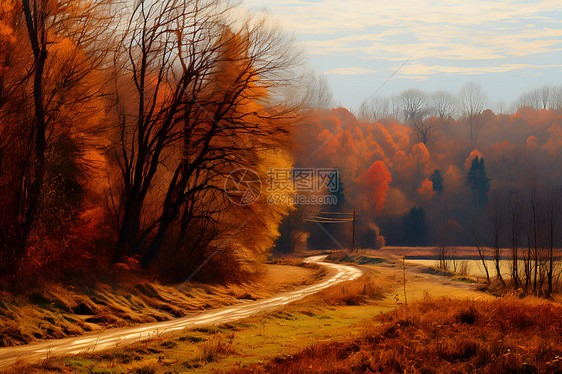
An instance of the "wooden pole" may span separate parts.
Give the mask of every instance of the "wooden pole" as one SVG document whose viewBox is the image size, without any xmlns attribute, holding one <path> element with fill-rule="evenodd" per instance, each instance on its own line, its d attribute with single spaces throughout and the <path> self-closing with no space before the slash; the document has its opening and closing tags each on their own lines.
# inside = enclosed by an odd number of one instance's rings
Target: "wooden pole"
<svg viewBox="0 0 562 374">
<path fill-rule="evenodd" d="M 404 300 L 406 307 L 407 305 L 407 301 L 406 284 L 406 270 L 405 259 L 405 255 L 403 255 L 402 268 L 403 266 L 403 280 L 404 296 Z"/>
</svg>

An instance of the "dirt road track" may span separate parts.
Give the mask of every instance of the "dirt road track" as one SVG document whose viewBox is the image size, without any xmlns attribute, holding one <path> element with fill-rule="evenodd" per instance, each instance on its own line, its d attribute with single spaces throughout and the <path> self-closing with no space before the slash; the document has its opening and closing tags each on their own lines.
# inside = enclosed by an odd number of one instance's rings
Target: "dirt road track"
<svg viewBox="0 0 562 374">
<path fill-rule="evenodd" d="M 329 276 L 318 283 L 296 290 L 261 300 L 248 302 L 212 310 L 167 321 L 146 324 L 130 327 L 110 329 L 100 333 L 47 341 L 20 346 L 0 348 L 0 368 L 5 368 L 20 360 L 29 363 L 37 362 L 51 356 L 58 356 L 71 355 L 84 352 L 93 352 L 118 347 L 158 336 L 164 333 L 232 322 L 256 314 L 273 310 L 318 292 L 335 284 L 356 279 L 363 273 L 356 267 L 324 262 L 325 256 L 306 257 L 305 262 L 315 263 L 331 270 Z"/>
</svg>

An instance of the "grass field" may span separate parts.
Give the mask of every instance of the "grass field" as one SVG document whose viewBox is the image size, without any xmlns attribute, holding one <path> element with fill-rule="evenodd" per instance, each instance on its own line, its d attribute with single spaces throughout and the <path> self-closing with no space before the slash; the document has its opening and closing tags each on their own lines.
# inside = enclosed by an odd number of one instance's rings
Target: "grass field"
<svg viewBox="0 0 562 374">
<path fill-rule="evenodd" d="M 39 373 L 123 373 L 209 372 L 215 370 L 230 370 L 260 364 L 278 356 L 281 352 L 285 355 L 296 354 L 305 348 L 320 342 L 344 340 L 359 335 L 374 316 L 378 316 L 396 309 L 396 304 L 392 299 L 384 298 L 383 291 L 366 276 L 358 280 L 336 286 L 308 298 L 296 305 L 289 306 L 277 312 L 249 318 L 240 322 L 193 330 L 167 337 L 158 338 L 122 349 L 111 350 L 98 354 L 84 354 L 63 358 L 51 358 L 40 364 L 30 366 L 16 365 L 7 373 L 35 372 Z"/>
<path fill-rule="evenodd" d="M 272 264 L 264 266 L 262 274 L 246 284 L 210 285 L 191 283 L 180 285 L 163 285 L 155 282 L 129 280 L 113 286 L 107 284 L 64 286 L 60 284 L 53 284 L 19 295 L 0 291 L 0 346 L 18 345 L 50 338 L 61 338 L 114 327 L 119 327 L 157 321 L 167 320 L 199 311 L 226 305 L 231 305 L 245 300 L 262 298 L 314 282 L 324 275 L 324 270 L 311 266 L 293 266 L 285 264 Z"/>
<path fill-rule="evenodd" d="M 360 266 L 367 274 L 356 281 L 344 283 L 328 289 L 276 312 L 246 319 L 240 322 L 163 337 L 122 349 L 104 352 L 96 355 L 81 355 L 63 358 L 54 358 L 33 366 L 17 366 L 12 369 L 13 374 L 22 370 L 30 372 L 107 373 L 134 372 L 147 373 L 231 371 L 253 368 L 262 368 L 269 363 L 296 356 L 305 350 L 318 345 L 337 342 L 342 343 L 361 337 L 366 331 L 384 323 L 379 316 L 396 313 L 405 308 L 403 280 L 403 270 L 400 263 L 390 259 L 381 260 L 376 256 L 355 259 L 366 264 Z M 469 300 L 494 300 L 493 296 L 475 290 L 475 285 L 433 274 L 424 267 L 419 265 L 406 268 L 406 295 L 410 304 L 422 301 L 430 297 L 436 298 L 445 296 Z"/>
<path fill-rule="evenodd" d="M 273 313 L 252 317 L 239 322 L 163 336 L 128 347 L 95 354 L 82 354 L 70 357 L 52 358 L 35 365 L 15 365 L 8 373 L 178 373 L 187 372 L 266 373 L 361 373 L 370 372 L 393 373 L 554 373 L 562 371 L 562 305 L 530 296 L 522 300 L 514 298 L 499 298 L 481 291 L 483 284 L 477 284 L 421 264 L 403 264 L 397 257 L 360 254 L 349 256 L 340 253 L 332 256 L 335 261 L 359 264 L 366 274 L 359 279 L 332 287 Z"/>
<path fill-rule="evenodd" d="M 375 319 L 360 336 L 341 341 L 316 344 L 290 357 L 279 357 L 267 363 L 232 371 L 236 373 L 268 373 L 272 372 L 291 373 L 459 373 L 560 373 L 562 369 L 562 307 L 548 302 L 534 304 L 511 300 L 471 301 L 446 298 L 436 299 L 429 298 L 402 309 Z"/>
</svg>

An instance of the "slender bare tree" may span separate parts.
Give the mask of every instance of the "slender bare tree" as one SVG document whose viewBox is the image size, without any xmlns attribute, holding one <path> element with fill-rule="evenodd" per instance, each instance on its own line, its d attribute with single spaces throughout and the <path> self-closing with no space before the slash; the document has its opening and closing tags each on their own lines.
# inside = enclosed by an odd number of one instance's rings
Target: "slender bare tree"
<svg viewBox="0 0 562 374">
<path fill-rule="evenodd" d="M 290 87 L 291 91 L 286 93 L 287 96 L 292 98 L 294 102 L 291 106 L 295 106 L 312 109 L 329 109 L 333 107 L 333 94 L 326 78 L 323 74 L 307 71 L 297 84 L 296 86 Z M 301 93 L 296 93 L 297 89 Z"/>
<path fill-rule="evenodd" d="M 549 108 L 553 110 L 557 113 L 561 113 L 562 109 L 562 87 L 558 86 L 560 87 L 553 87 L 551 91 L 550 101 L 549 104 Z"/>
<path fill-rule="evenodd" d="M 502 235 L 504 228 L 504 219 L 503 221 L 504 214 L 502 200 L 501 202 L 502 197 L 499 191 L 496 190 L 492 192 L 490 197 L 489 206 L 490 217 L 492 233 L 492 240 L 493 256 L 496 273 L 496 275 L 501 282 L 505 285 L 505 282 L 502 276 L 501 269 L 501 263 Z"/>
<path fill-rule="evenodd" d="M 539 202 L 538 187 L 536 179 L 533 177 L 529 179 L 529 207 L 531 239 L 532 246 L 529 246 L 532 251 L 532 266 L 529 258 L 529 265 L 531 269 L 530 276 L 532 273 L 532 282 L 533 292 L 537 293 L 538 289 L 539 261 Z"/>
<path fill-rule="evenodd" d="M 431 101 L 434 108 L 438 116 L 440 124 L 444 132 L 448 130 L 451 122 L 455 116 L 458 111 L 458 105 L 456 97 L 450 93 L 446 91 L 437 91 L 431 95 Z"/>
<path fill-rule="evenodd" d="M 461 88 L 459 95 L 459 99 L 463 113 L 466 119 L 467 137 L 471 145 L 476 144 L 482 131 L 487 124 L 488 116 L 485 110 L 487 105 L 487 97 L 480 86 L 473 83 L 469 83 Z"/>
<path fill-rule="evenodd" d="M 386 97 L 375 96 L 369 100 L 362 103 L 360 107 L 358 112 L 358 116 L 361 120 L 372 123 L 377 122 L 383 119 L 392 117 L 393 116 L 391 104 L 391 99 Z"/>
<path fill-rule="evenodd" d="M 487 261 L 487 257 L 484 251 L 485 250 L 484 243 L 482 223 L 483 220 L 480 218 L 479 214 L 472 214 L 469 220 L 469 224 L 471 232 L 474 245 L 477 249 L 479 257 L 486 275 L 486 279 L 489 284 L 490 282 L 490 273 L 488 267 Z"/>
<path fill-rule="evenodd" d="M 522 209 L 519 195 L 517 191 L 511 191 L 509 195 L 508 205 L 509 212 L 510 228 L 511 246 L 512 268 L 511 276 L 514 286 L 518 288 L 521 282 L 519 272 L 519 250 L 522 240 L 521 242 Z"/>
<path fill-rule="evenodd" d="M 435 130 L 435 125 L 434 121 L 426 120 L 431 113 L 432 109 L 430 105 L 430 101 L 426 93 L 417 89 L 409 89 L 402 92 L 399 97 L 403 114 L 407 125 L 409 125 L 419 141 L 429 146 L 432 140 Z"/>
<path fill-rule="evenodd" d="M 553 279 L 554 275 L 554 270 L 556 258 L 556 253 L 555 253 L 560 233 L 560 189 L 552 188 L 548 197 L 547 217 L 548 233 L 548 262 L 547 277 L 548 287 L 546 297 L 550 297 L 554 291 Z"/>
</svg>

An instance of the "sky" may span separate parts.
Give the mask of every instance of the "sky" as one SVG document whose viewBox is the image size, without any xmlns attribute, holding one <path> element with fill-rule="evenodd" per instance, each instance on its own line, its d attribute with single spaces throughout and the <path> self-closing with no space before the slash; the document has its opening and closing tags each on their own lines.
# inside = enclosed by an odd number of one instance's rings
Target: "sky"
<svg viewBox="0 0 562 374">
<path fill-rule="evenodd" d="M 327 77 L 334 95 L 335 104 L 355 109 L 368 97 L 395 95 L 408 88 L 416 88 L 429 92 L 445 90 L 456 94 L 466 82 L 474 82 L 481 85 L 492 103 L 499 102 L 510 103 L 526 91 L 545 85 L 562 85 L 562 0 L 481 1 L 374 0 L 243 0 L 243 5 L 251 9 L 270 13 L 288 33 L 294 34 L 297 44 L 303 47 L 308 56 L 310 66 Z"/>
</svg>

